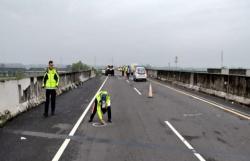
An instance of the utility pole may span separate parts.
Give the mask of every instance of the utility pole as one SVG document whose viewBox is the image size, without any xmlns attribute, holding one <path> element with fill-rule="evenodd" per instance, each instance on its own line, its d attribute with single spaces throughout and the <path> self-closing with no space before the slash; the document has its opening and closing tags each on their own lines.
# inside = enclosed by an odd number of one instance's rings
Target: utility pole
<svg viewBox="0 0 250 161">
<path fill-rule="evenodd" d="M 177 70 L 178 58 L 178 56 L 175 56 L 175 58 L 176 70 Z"/>
<path fill-rule="evenodd" d="M 94 68 L 96 68 L 96 56 L 94 56 Z"/>
<path fill-rule="evenodd" d="M 223 49 L 221 52 L 221 68 L 223 68 L 224 64 L 223 63 L 224 59 L 223 54 Z"/>
<path fill-rule="evenodd" d="M 60 64 L 62 68 L 63 63 L 63 59 L 60 55 Z"/>
</svg>

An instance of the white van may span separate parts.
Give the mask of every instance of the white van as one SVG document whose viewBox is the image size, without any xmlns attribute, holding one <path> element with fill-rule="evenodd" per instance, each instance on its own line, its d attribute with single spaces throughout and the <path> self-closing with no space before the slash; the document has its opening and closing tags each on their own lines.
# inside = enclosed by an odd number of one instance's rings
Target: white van
<svg viewBox="0 0 250 161">
<path fill-rule="evenodd" d="M 136 68 L 135 66 L 135 71 L 133 77 L 134 81 L 141 80 L 147 81 L 145 80 L 147 80 L 147 76 L 146 69 L 143 67 L 137 66 Z"/>
</svg>

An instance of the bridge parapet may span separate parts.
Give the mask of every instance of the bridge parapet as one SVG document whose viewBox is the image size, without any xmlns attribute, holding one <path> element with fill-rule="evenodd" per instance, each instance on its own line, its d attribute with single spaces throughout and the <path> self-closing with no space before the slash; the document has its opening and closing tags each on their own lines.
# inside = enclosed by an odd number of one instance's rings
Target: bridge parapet
<svg viewBox="0 0 250 161">
<path fill-rule="evenodd" d="M 2 125 L 9 119 L 42 103 L 45 101 L 45 89 L 42 88 L 42 84 L 43 76 L 38 76 L 34 77 L 30 77 L 19 80 L 12 80 L 0 81 L 0 125 Z M 73 72 L 68 72 L 60 73 L 60 80 L 59 87 L 57 90 L 57 94 L 59 95 L 64 92 L 76 88 L 87 80 L 95 76 L 95 73 L 90 70 L 89 71 Z"/>
<path fill-rule="evenodd" d="M 235 75 L 228 73 L 230 74 L 219 74 L 203 72 L 199 72 L 171 70 L 170 70 L 147 69 L 148 75 L 149 77 L 153 78 L 173 84 L 175 84 L 191 89 L 203 92 L 220 97 L 233 101 L 238 102 L 245 105 L 250 106 L 250 76 L 246 75 Z"/>
</svg>

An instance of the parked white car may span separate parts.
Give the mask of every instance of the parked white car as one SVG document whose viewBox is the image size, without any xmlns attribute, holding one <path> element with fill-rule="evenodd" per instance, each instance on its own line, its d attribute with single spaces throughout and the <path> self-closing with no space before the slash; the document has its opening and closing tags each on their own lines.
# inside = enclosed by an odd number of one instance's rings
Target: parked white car
<svg viewBox="0 0 250 161">
<path fill-rule="evenodd" d="M 147 81 L 145 80 L 147 80 L 147 76 L 146 69 L 143 67 L 137 66 L 136 68 L 135 66 L 135 71 L 133 77 L 134 81 L 141 80 Z"/>
</svg>

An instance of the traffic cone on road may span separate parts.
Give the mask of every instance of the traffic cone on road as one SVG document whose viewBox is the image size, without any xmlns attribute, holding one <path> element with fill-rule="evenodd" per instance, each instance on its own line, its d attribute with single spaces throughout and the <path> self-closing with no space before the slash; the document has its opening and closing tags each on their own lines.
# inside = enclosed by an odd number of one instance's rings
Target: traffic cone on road
<svg viewBox="0 0 250 161">
<path fill-rule="evenodd" d="M 153 98 L 152 86 L 150 82 L 149 86 L 149 90 L 148 95 L 149 98 Z"/>
</svg>

